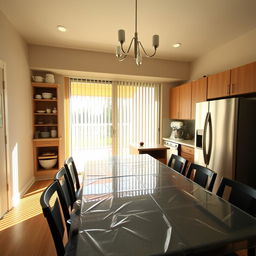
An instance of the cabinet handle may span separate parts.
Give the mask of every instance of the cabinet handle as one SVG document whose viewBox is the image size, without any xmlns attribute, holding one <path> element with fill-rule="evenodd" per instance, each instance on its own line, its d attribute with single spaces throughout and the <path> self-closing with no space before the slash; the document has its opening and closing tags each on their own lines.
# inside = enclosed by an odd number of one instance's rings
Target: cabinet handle
<svg viewBox="0 0 256 256">
<path fill-rule="evenodd" d="M 227 95 L 230 95 L 231 84 L 228 84 L 227 89 Z"/>
<path fill-rule="evenodd" d="M 232 82 L 231 87 L 231 93 L 233 93 L 234 85 Z"/>
</svg>

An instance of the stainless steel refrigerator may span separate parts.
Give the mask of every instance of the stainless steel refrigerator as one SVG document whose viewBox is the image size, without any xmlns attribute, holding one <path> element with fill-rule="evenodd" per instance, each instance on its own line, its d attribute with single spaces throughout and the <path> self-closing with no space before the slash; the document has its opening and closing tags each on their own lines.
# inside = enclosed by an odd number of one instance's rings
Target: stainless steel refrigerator
<svg viewBox="0 0 256 256">
<path fill-rule="evenodd" d="M 215 193 L 223 176 L 230 178 L 249 185 L 256 188 L 256 98 L 228 98 L 230 99 L 225 99 L 196 103 L 195 137 L 195 151 L 194 162 L 207 167 L 218 173 L 213 191 Z"/>
</svg>

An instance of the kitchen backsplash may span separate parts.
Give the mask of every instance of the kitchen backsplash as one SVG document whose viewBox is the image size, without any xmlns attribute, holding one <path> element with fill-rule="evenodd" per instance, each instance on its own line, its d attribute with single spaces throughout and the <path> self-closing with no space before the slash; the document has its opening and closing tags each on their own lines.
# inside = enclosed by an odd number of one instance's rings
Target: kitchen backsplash
<svg viewBox="0 0 256 256">
<path fill-rule="evenodd" d="M 194 139 L 195 125 L 195 121 L 193 120 L 175 120 L 169 119 L 169 137 L 170 137 L 172 130 L 170 126 L 171 122 L 175 121 L 179 121 L 183 122 L 183 130 L 184 130 L 183 134 L 183 138 L 186 139 L 190 139 L 188 140 Z"/>
</svg>

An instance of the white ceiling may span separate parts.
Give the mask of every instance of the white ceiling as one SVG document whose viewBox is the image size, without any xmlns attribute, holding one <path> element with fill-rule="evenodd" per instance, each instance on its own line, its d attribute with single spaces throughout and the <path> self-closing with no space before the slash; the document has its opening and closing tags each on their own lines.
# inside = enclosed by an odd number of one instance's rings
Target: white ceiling
<svg viewBox="0 0 256 256">
<path fill-rule="evenodd" d="M 152 34 L 160 34 L 160 46 L 157 53 L 157 58 L 190 61 L 227 42 L 240 36 L 256 27 L 256 0 L 138 0 L 138 26 L 139 38 L 147 50 L 151 50 Z M 0 9 L 8 18 L 28 43 L 97 51 L 115 53 L 115 47 L 117 43 L 117 31 L 122 28 L 126 30 L 126 46 L 134 34 L 134 0 L 28 0 L 0 0 Z M 67 27 L 67 33 L 58 32 L 56 27 L 59 23 Z M 171 45 L 177 42 L 182 42 L 182 47 L 174 49 Z"/>
</svg>

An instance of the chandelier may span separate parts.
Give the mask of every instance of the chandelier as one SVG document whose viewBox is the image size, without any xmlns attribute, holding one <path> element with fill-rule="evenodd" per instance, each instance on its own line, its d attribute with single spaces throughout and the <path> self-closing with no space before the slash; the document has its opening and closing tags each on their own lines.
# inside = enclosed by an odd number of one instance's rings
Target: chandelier
<svg viewBox="0 0 256 256">
<path fill-rule="evenodd" d="M 123 61 L 128 55 L 130 51 L 132 44 L 134 44 L 134 56 L 136 63 L 138 66 L 142 64 L 142 56 L 141 51 L 143 51 L 146 56 L 147 57 L 151 57 L 155 56 L 157 48 L 158 48 L 159 44 L 159 35 L 153 35 L 152 42 L 154 49 L 154 50 L 153 54 L 149 55 L 144 48 L 141 42 L 139 41 L 137 29 L 137 0 L 135 0 L 135 31 L 134 36 L 131 40 L 130 44 L 126 52 L 123 46 L 123 45 L 125 41 L 125 30 L 122 29 L 118 30 L 118 40 L 120 44 L 116 48 L 116 57 L 117 57 L 119 61 Z"/>
</svg>

